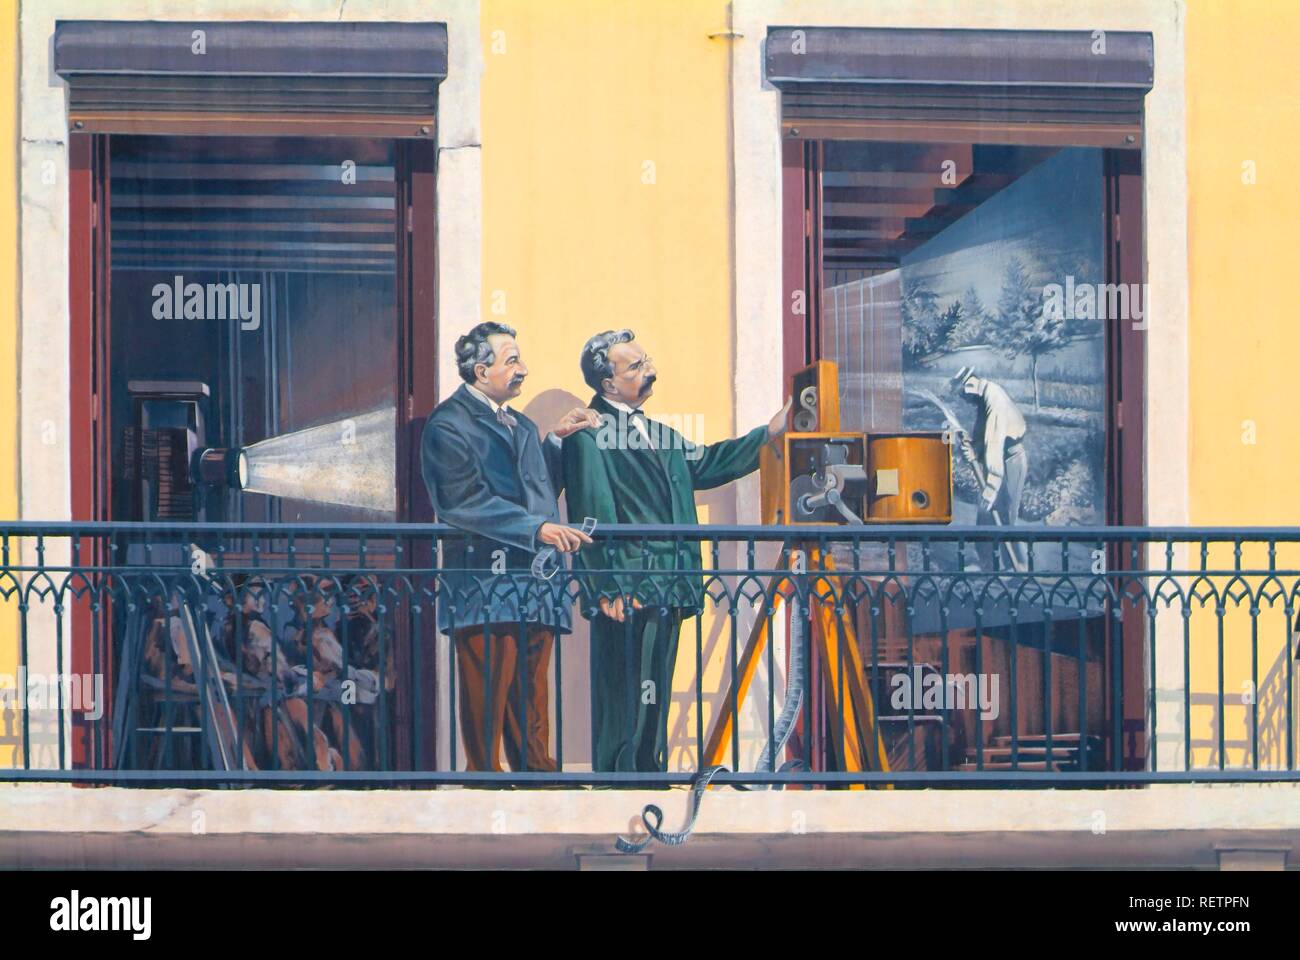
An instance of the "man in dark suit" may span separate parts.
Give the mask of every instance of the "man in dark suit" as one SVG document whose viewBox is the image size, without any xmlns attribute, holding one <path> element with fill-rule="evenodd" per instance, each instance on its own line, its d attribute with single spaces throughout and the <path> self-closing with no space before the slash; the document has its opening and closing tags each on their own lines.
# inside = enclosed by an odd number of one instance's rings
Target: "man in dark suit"
<svg viewBox="0 0 1300 960">
<path fill-rule="evenodd" d="M 680 623 L 702 609 L 701 551 L 698 542 L 668 539 L 657 541 L 608 541 L 582 550 L 576 563 L 589 572 L 582 580 L 590 601 L 583 610 L 591 619 L 591 643 L 593 714 L 593 770 L 663 772 L 667 766 L 667 723 Z M 601 428 L 570 435 L 563 441 L 565 494 L 570 516 L 592 517 L 599 521 L 638 524 L 697 524 L 695 491 L 718 487 L 757 470 L 761 445 L 784 434 L 790 403 L 767 424 L 733 440 L 698 447 L 665 424 L 646 418 L 640 407 L 652 395 L 658 372 L 629 329 L 596 334 L 585 345 L 580 363 L 585 381 L 596 391 L 590 406 L 602 416 Z M 697 571 L 690 577 L 677 571 Z"/>
<path fill-rule="evenodd" d="M 549 749 L 548 669 L 555 634 L 570 631 L 570 614 L 562 591 L 529 574 L 534 555 L 548 546 L 566 554 L 591 541 L 587 535 L 559 523 L 557 492 L 562 486 L 559 439 L 599 422 L 594 412 L 579 407 L 567 414 L 544 443 L 534 422 L 508 406 L 508 401 L 518 396 L 527 373 L 512 328 L 491 322 L 479 324 L 456 342 L 456 359 L 463 384 L 430 414 L 422 434 L 421 469 L 437 518 L 466 532 L 467 536 L 444 538 L 438 604 L 439 629 L 453 637 L 459 670 L 461 731 L 469 770 L 499 770 L 502 736 L 512 770 L 556 771 Z"/>
</svg>

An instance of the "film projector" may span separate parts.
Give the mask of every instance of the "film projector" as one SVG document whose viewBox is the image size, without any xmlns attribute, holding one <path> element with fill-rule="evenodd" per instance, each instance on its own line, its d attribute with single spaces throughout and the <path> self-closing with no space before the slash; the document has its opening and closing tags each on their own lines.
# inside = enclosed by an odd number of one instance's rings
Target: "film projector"
<svg viewBox="0 0 1300 960">
<path fill-rule="evenodd" d="M 761 514 L 764 525 L 854 525 L 952 522 L 952 453 L 941 432 L 863 434 L 841 431 L 837 366 L 820 360 L 794 375 L 791 429 L 776 443 L 765 446 L 760 456 Z M 845 771 L 888 771 L 888 762 L 850 613 L 817 597 L 844 597 L 845 586 L 829 553 L 811 539 L 790 547 L 803 552 L 802 572 L 808 579 L 810 641 L 824 684 L 824 701 L 841 763 Z M 707 740 L 702 766 L 720 765 L 733 734 L 734 719 L 752 681 L 766 642 L 770 617 L 759 617 L 752 629 L 723 704 L 735 704 L 717 715 Z M 787 598 L 774 591 L 774 607 Z"/>
</svg>

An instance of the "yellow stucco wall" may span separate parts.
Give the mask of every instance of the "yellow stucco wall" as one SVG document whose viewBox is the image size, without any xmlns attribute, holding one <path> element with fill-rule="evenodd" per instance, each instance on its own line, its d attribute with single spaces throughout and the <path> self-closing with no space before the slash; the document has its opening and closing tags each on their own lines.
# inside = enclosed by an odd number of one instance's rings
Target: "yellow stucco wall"
<svg viewBox="0 0 1300 960">
<path fill-rule="evenodd" d="M 703 435 L 686 435 L 712 443 L 758 424 L 734 424 L 730 262 L 728 41 L 708 38 L 726 26 L 726 4 L 720 0 L 572 0 L 543 4 L 521 0 L 486 0 L 480 8 L 485 70 L 482 83 L 483 177 L 483 319 L 499 319 L 518 329 L 521 352 L 531 374 L 519 403 L 544 419 L 561 403 L 555 389 L 585 403 L 592 393 L 582 380 L 577 360 L 586 337 L 605 329 L 630 327 L 654 359 L 661 378 L 648 409 L 658 416 L 702 417 Z M 695 736 L 693 698 L 686 689 L 695 679 L 695 625 L 683 627 L 673 720 L 674 768 Z M 585 697 L 585 663 L 575 656 L 565 664 L 566 756 L 585 756 L 586 711 L 570 699 Z M 706 699 L 719 696 L 725 648 L 720 622 L 706 622 Z M 479 319 L 443 317 L 441 323 L 468 326 Z M 710 501 L 700 513 L 703 523 L 719 514 Z"/>
<path fill-rule="evenodd" d="M 1295 421 L 1300 392 L 1295 363 L 1296 309 L 1286 290 L 1286 278 L 1295 274 L 1296 229 L 1300 208 L 1292 174 L 1300 146 L 1300 103 L 1295 96 L 1294 59 L 1300 36 L 1300 6 L 1268 0 L 1191 0 L 1186 23 L 1190 310 L 1190 521 L 1197 525 L 1295 525 L 1299 430 Z M 1225 615 L 1225 752 L 1229 763 L 1249 761 L 1250 703 L 1244 685 L 1251 680 L 1250 616 L 1239 609 Z M 1193 613 L 1193 735 L 1195 760 L 1217 762 L 1218 639 L 1210 607 Z M 1258 662 L 1262 735 L 1261 762 L 1284 760 L 1283 687 L 1286 665 L 1284 616 L 1278 612 L 1261 615 Z M 1300 567 L 1300 551 L 1279 551 L 1279 564 Z M 1231 550 L 1219 550 L 1210 560 L 1230 566 Z M 1267 563 L 1263 550 L 1243 559 Z"/>
<path fill-rule="evenodd" d="M 518 0 L 484 0 L 481 10 L 485 70 L 482 88 L 483 166 L 483 317 L 499 317 L 519 329 L 521 348 L 533 375 L 521 400 L 525 404 L 542 389 L 563 388 L 585 400 L 590 394 L 578 372 L 578 356 L 586 337 L 606 328 L 632 327 L 662 371 L 653 406 L 663 412 L 704 413 L 709 439 L 730 435 L 732 408 L 730 286 L 727 258 L 729 229 L 726 42 L 707 38 L 725 22 L 725 3 L 694 0 L 573 0 L 544 4 Z"/>
<path fill-rule="evenodd" d="M 1297 515 L 1296 480 L 1300 386 L 1294 347 L 1300 344 L 1295 303 L 1286 293 L 1287 277 L 1294 276 L 1300 195 L 1295 188 L 1295 164 L 1300 151 L 1300 99 L 1295 96 L 1295 51 L 1300 40 L 1300 5 L 1272 0 L 1192 0 L 1187 21 L 1189 235 L 1191 286 L 1191 479 L 1192 522 L 1199 524 L 1295 524 Z M 1255 184 L 1243 183 L 1247 162 L 1255 164 Z M 1246 442 L 1253 423 L 1256 442 Z"/>
</svg>

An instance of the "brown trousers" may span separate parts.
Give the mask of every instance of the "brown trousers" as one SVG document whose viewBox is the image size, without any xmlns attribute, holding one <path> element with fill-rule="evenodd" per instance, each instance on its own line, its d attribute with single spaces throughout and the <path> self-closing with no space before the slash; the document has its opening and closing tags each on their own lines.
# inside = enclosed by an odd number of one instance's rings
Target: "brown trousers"
<svg viewBox="0 0 1300 960">
<path fill-rule="evenodd" d="M 483 628 L 465 628 L 454 632 L 459 674 L 460 730 L 469 771 L 501 771 L 500 750 L 504 738 L 507 757 L 513 771 L 555 771 L 559 768 L 549 752 L 549 712 L 548 673 L 554 633 L 546 628 L 528 628 L 525 657 L 520 665 L 517 627 L 492 627 L 486 643 Z M 521 695 L 524 717 L 519 717 Z M 492 689 L 490 699 L 487 692 L 489 678 Z"/>
</svg>

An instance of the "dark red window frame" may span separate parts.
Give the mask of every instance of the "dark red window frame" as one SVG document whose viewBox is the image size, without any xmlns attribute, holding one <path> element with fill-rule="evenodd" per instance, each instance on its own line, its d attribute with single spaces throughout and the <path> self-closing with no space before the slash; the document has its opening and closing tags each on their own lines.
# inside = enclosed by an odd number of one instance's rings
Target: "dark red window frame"
<svg viewBox="0 0 1300 960">
<path fill-rule="evenodd" d="M 73 522 L 111 520 L 108 324 L 111 290 L 109 133 L 69 133 L 70 182 L 69 193 L 70 434 L 71 514 Z M 431 137 L 398 139 L 397 359 L 394 373 L 397 386 L 398 521 L 430 522 L 434 515 L 420 476 L 419 439 L 425 417 L 437 401 L 436 145 Z M 396 708 L 397 755 L 403 763 L 429 769 L 435 763 L 435 738 L 419 734 L 433 729 L 436 705 L 432 680 L 436 648 L 431 617 L 425 616 L 416 639 L 410 622 L 397 623 L 397 669 L 428 677 L 427 695 L 413 695 L 411 684 L 399 684 Z M 78 673 L 105 673 L 105 690 L 113 690 L 110 607 L 93 612 L 89 595 L 72 601 L 71 670 Z M 104 766 L 112 754 L 107 721 L 93 723 L 73 713 L 72 766 Z M 102 565 L 108 562 L 104 538 L 74 539 L 74 563 Z M 265 131 L 232 121 L 228 125 L 204 127 L 210 133 L 257 135 Z M 321 135 L 354 135 L 357 125 L 321 123 L 315 132 Z M 170 134 L 170 128 L 151 129 L 144 123 L 132 133 Z"/>
<path fill-rule="evenodd" d="M 789 395 L 795 372 L 821 357 L 822 260 L 821 173 L 825 140 L 788 134 L 782 141 L 782 206 L 783 374 Z M 1110 319 L 1106 333 L 1107 395 L 1106 428 L 1107 525 L 1140 526 L 1145 525 L 1145 333 L 1128 320 Z M 1105 648 L 1104 716 L 1121 718 L 1108 732 L 1113 743 L 1122 742 L 1122 767 L 1142 770 L 1146 754 L 1145 731 L 1148 701 L 1144 668 L 1146 658 L 1145 611 L 1132 603 L 1123 609 L 1121 630 L 1115 631 L 1108 620 Z M 1145 281 L 1141 150 L 1108 148 L 1103 153 L 1104 278 L 1106 283 L 1141 283 Z M 1110 550 L 1107 569 L 1122 570 L 1132 565 L 1131 553 L 1116 546 Z M 1120 711 L 1113 710 L 1115 698 L 1120 699 Z"/>
</svg>

